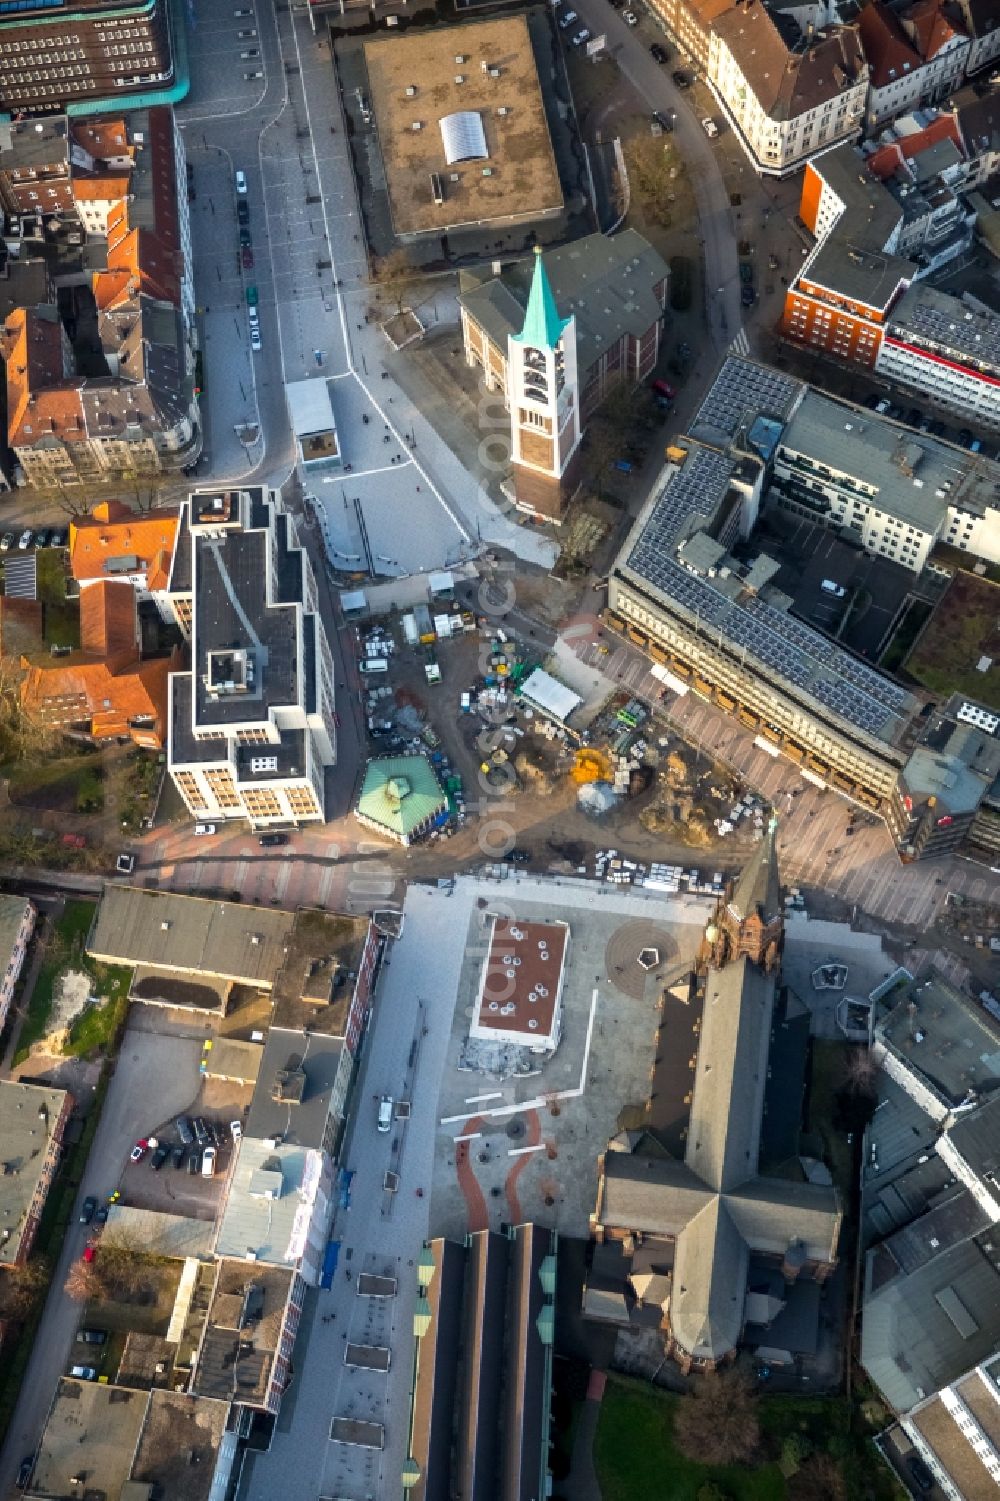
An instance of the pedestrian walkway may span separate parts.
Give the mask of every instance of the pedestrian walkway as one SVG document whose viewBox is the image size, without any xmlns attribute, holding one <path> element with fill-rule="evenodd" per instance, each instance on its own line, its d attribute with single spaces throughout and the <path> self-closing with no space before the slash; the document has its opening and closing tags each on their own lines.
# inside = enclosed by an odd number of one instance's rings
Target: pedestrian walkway
<svg viewBox="0 0 1000 1501">
<path fill-rule="evenodd" d="M 593 1370 L 590 1376 L 586 1398 L 575 1437 L 570 1472 L 565 1485 L 565 1494 L 574 1501 L 603 1501 L 593 1457 L 593 1445 L 600 1414 L 600 1409 L 606 1383 L 605 1372 Z"/>
</svg>

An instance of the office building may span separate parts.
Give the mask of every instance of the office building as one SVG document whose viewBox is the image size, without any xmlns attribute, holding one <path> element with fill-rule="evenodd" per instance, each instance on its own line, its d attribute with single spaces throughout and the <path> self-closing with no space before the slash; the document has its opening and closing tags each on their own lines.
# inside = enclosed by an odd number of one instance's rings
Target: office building
<svg viewBox="0 0 1000 1501">
<path fill-rule="evenodd" d="M 174 81 L 168 0 L 78 0 L 69 11 L 53 0 L 30 3 L 13 0 L 0 9 L 0 109 L 12 115 L 60 112 L 68 106 L 81 107 L 167 87 Z"/>
<path fill-rule="evenodd" d="M 979 303 L 969 303 L 921 283 L 910 288 L 892 307 L 878 351 L 876 370 L 897 385 L 936 404 L 958 420 L 967 421 L 977 428 L 1000 433 L 1000 316 Z"/>
<path fill-rule="evenodd" d="M 906 861 L 944 856 L 955 851 L 966 852 L 995 864 L 1000 863 L 1000 716 L 956 693 L 930 716 L 919 741 L 901 771 L 895 798 L 886 805 L 886 820 L 902 857 Z"/>
<path fill-rule="evenodd" d="M 171 675 L 167 767 L 191 815 L 204 819 L 248 819 L 256 828 L 324 820 L 326 803 L 325 775 L 335 762 L 334 663 L 320 615 L 313 569 L 279 496 L 256 488 L 243 491 L 196 491 L 182 507 L 167 590 L 178 624 L 190 637 L 191 670 Z"/>
</svg>

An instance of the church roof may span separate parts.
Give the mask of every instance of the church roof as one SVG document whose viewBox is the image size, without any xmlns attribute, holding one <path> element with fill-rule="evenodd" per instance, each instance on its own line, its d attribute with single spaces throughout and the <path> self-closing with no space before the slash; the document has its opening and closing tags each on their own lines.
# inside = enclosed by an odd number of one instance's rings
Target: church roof
<svg viewBox="0 0 1000 1501">
<path fill-rule="evenodd" d="M 524 323 L 521 332 L 512 336 L 515 342 L 537 349 L 555 349 L 570 320 L 561 318 L 543 261 L 541 247 L 536 246 L 534 270 Z"/>
<path fill-rule="evenodd" d="M 776 818 L 772 816 L 765 835 L 737 881 L 728 905 L 729 911 L 741 921 L 755 914 L 765 926 L 781 915 L 780 887 L 776 848 Z"/>
</svg>

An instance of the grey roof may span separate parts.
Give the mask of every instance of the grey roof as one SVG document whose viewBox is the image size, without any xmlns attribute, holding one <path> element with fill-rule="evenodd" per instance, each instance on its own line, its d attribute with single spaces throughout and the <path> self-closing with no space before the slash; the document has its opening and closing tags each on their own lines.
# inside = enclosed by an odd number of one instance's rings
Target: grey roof
<svg viewBox="0 0 1000 1501">
<path fill-rule="evenodd" d="M 866 1257 L 861 1357 L 865 1368 L 888 1402 L 898 1411 L 904 1411 L 994 1353 L 1000 1341 L 1000 1271 L 994 1261 L 995 1252 L 987 1249 L 992 1231 L 953 1246 L 908 1275 L 887 1259 L 879 1246 Z"/>
<path fill-rule="evenodd" d="M 877 1022 L 877 1034 L 884 1043 L 949 1106 L 959 1106 L 970 1092 L 996 1088 L 1000 1082 L 1000 1026 L 980 1007 L 937 973 L 907 989 L 901 998 L 893 991 L 894 1007 L 888 1015 Z"/>
<path fill-rule="evenodd" d="M 459 1399 L 453 1488 L 469 1501 L 483 1501 L 492 1498 L 500 1464 L 500 1446 L 497 1419 L 502 1403 L 505 1317 L 510 1241 L 489 1229 L 471 1233 L 466 1272 L 463 1344 L 466 1352 L 463 1384 Z"/>
<path fill-rule="evenodd" d="M 896 1231 L 881 1244 L 882 1255 L 888 1254 L 904 1274 L 911 1274 L 949 1249 L 988 1228 L 990 1217 L 966 1187 L 953 1187 L 945 1189 L 942 1196 L 922 1213 Z"/>
<path fill-rule="evenodd" d="M 462 1333 L 464 1247 L 440 1238 L 428 1242 L 435 1268 L 426 1291 L 430 1319 L 417 1344 L 411 1407 L 409 1456 L 420 1470 L 420 1477 L 411 1491 L 415 1501 L 429 1501 L 448 1494 L 451 1465 L 451 1447 L 456 1395 L 457 1359 Z"/>
<path fill-rule="evenodd" d="M 26 897 L 9 894 L 0 894 L 0 976 L 5 973 L 11 961 L 12 952 L 23 922 L 26 910 L 31 904 Z"/>
<path fill-rule="evenodd" d="M 975 457 L 872 413 L 848 406 L 813 390 L 809 392 L 784 430 L 778 450 L 803 457 L 830 470 L 835 481 L 840 474 L 859 479 L 874 492 L 861 497 L 865 502 L 924 532 L 936 532 L 953 495 L 975 464 Z"/>
<path fill-rule="evenodd" d="M 993 778 L 980 775 L 958 755 L 937 753 L 926 746 L 917 746 L 911 754 L 903 770 L 903 777 L 910 794 L 919 798 L 934 797 L 943 812 L 956 815 L 974 812 L 978 808 L 986 788 Z M 982 731 L 973 731 L 975 739 L 982 739 Z M 962 739 L 974 738 L 963 733 Z"/>
<path fill-rule="evenodd" d="M 144 1425 L 130 1475 L 132 1482 L 154 1486 L 154 1495 L 170 1496 L 170 1501 L 208 1501 L 212 1489 L 219 1447 L 229 1414 L 229 1402 L 190 1397 L 187 1393 L 155 1389 L 151 1392 Z"/>
<path fill-rule="evenodd" d="M 581 376 L 626 333 L 636 339 L 646 333 L 662 316 L 662 306 L 652 289 L 670 274 L 660 254 L 636 231 L 629 228 L 612 238 L 596 234 L 543 253 L 542 259 L 561 317 L 575 316 L 578 360 Z M 501 280 L 495 279 L 461 294 L 460 301 L 506 357 L 507 334 L 521 332 L 535 257 L 506 270 Z"/>
<path fill-rule="evenodd" d="M 765 926 L 782 915 L 782 909 L 776 847 L 777 818 L 771 817 L 765 836 L 758 844 L 739 876 L 727 905 L 728 909 L 742 920 L 755 914 Z"/>
<path fill-rule="evenodd" d="M 66 116 L 59 115 L 46 118 L 33 118 L 12 122 L 8 116 L 0 125 L 0 145 L 4 173 L 56 165 L 69 169 L 69 142 Z"/>
<path fill-rule="evenodd" d="M 866 77 L 866 65 L 857 28 L 834 26 L 815 32 L 805 46 L 799 28 L 753 0 L 737 1 L 730 8 L 714 15 L 711 26 L 733 56 L 765 115 L 776 121 L 788 121 L 840 97 Z"/>
<path fill-rule="evenodd" d="M 330 1101 L 343 1050 L 343 1042 L 320 1033 L 305 1033 L 272 1026 L 269 1030 L 245 1127 L 245 1135 L 258 1138 L 279 1137 L 284 1143 L 319 1149 L 323 1146 L 330 1112 Z"/>
<path fill-rule="evenodd" d="M 868 667 L 826 637 L 744 589 L 735 565 L 728 575 L 702 579 L 687 572 L 674 556 L 679 539 L 715 515 L 727 498 L 737 467 L 732 459 L 692 441 L 682 467 L 668 473 L 660 489 L 652 495 L 619 555 L 614 571 L 658 605 L 690 622 L 693 627 L 727 640 L 729 652 L 740 657 L 747 673 L 761 669 L 807 705 L 810 712 L 830 722 L 839 734 L 846 723 L 891 745 L 902 737 L 916 708 L 913 697 L 889 678 Z"/>
<path fill-rule="evenodd" d="M 149 1392 L 62 1377 L 59 1382 L 42 1435 L 32 1478 L 31 1494 L 41 1497 L 65 1498 L 71 1492 L 66 1483 L 71 1475 L 82 1473 L 100 1481 L 100 1489 L 109 1498 L 120 1498 L 126 1485 L 149 1403 Z"/>
<path fill-rule="evenodd" d="M 845 215 L 845 223 L 852 238 L 833 232 L 821 242 L 799 273 L 798 282 L 812 282 L 845 298 L 878 310 L 887 310 L 901 282 L 910 282 L 918 269 L 913 262 L 886 252 L 869 249 L 855 239 L 856 231 Z"/>
<path fill-rule="evenodd" d="M 53 1131 L 68 1097 L 65 1090 L 10 1080 L 0 1080 L 0 1231 L 11 1232 L 0 1244 L 0 1264 L 12 1262 L 18 1254 L 25 1223 L 44 1170 L 50 1165 L 47 1159 Z"/>
<path fill-rule="evenodd" d="M 923 348 L 963 362 L 994 377 L 1000 372 L 1000 314 L 971 307 L 958 298 L 920 282 L 908 289 L 894 307 L 888 321 L 888 332 Z"/>
<path fill-rule="evenodd" d="M 808 388 L 805 383 L 765 365 L 732 354 L 724 360 L 689 429 L 692 436 L 708 443 L 733 441 L 743 426 L 748 430 L 754 420 L 762 415 L 785 423 Z"/>
<path fill-rule="evenodd" d="M 216 1242 L 216 1255 L 245 1260 L 251 1251 L 257 1263 L 285 1266 L 298 1260 L 295 1249 L 300 1228 L 301 1191 L 308 1179 L 318 1178 L 321 1168 L 319 1152 L 294 1143 L 271 1145 L 260 1139 L 245 1135 L 240 1143 Z"/>
<path fill-rule="evenodd" d="M 901 209 L 887 189 L 867 168 L 863 157 L 852 143 L 841 143 L 812 159 L 812 164 L 844 204 L 844 210 L 839 223 L 842 228 L 841 244 L 850 244 L 848 236 L 855 237 L 864 245 L 884 249 L 902 217 Z"/>
<path fill-rule="evenodd" d="M 106 962 L 141 964 L 185 974 L 203 973 L 269 989 L 284 961 L 285 947 L 295 919 L 293 913 L 110 883 L 105 888 L 88 945 L 89 954 Z"/>
<path fill-rule="evenodd" d="M 294 1272 L 291 1267 L 264 1266 L 242 1259 L 224 1259 L 219 1263 L 191 1388 L 199 1395 L 261 1405 L 267 1393 L 274 1361 L 278 1353 L 282 1327 Z"/>
<path fill-rule="evenodd" d="M 978 1179 L 986 1183 L 995 1191 L 1000 1185 L 1000 1093 L 997 1093 L 975 1110 L 963 1115 L 949 1128 L 948 1135 L 951 1143 Z"/>
</svg>

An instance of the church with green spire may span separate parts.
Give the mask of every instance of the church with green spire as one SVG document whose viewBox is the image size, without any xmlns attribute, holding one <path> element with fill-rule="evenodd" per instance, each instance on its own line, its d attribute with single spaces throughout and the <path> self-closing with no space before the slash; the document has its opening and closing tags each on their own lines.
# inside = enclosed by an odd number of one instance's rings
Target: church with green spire
<svg viewBox="0 0 1000 1501">
<path fill-rule="evenodd" d="M 634 230 L 611 237 L 596 234 L 555 249 L 540 250 L 487 277 L 463 272 L 459 295 L 466 363 L 481 366 L 488 390 L 502 390 L 511 423 L 510 477 L 519 509 L 558 522 L 578 482 L 580 444 L 587 421 L 619 384 L 638 384 L 652 376 L 660 352 L 669 273 L 660 255 Z"/>
</svg>

